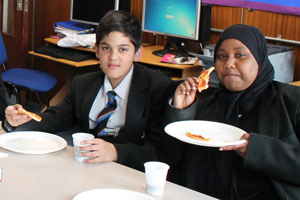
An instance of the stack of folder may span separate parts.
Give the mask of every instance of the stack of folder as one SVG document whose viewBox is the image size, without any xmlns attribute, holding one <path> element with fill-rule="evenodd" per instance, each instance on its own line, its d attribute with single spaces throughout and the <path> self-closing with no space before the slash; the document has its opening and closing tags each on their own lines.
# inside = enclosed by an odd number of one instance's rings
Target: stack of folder
<svg viewBox="0 0 300 200">
<path fill-rule="evenodd" d="M 93 26 L 88 24 L 83 23 L 74 21 L 64 21 L 60 22 L 54 23 L 54 31 L 57 32 L 57 36 L 61 38 L 67 37 L 68 36 L 72 36 L 82 34 L 92 33 L 94 30 Z"/>
</svg>

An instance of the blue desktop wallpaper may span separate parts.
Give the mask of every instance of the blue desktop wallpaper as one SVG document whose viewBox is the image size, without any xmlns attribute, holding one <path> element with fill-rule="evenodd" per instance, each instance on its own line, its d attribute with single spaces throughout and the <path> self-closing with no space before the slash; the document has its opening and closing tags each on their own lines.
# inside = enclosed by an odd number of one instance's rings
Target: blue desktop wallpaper
<svg viewBox="0 0 300 200">
<path fill-rule="evenodd" d="M 187 38 L 191 38 L 198 39 L 194 37 L 198 30 L 196 30 L 197 20 L 197 0 L 147 0 L 146 2 L 144 24 L 144 29 L 164 34 L 166 33 L 171 35 L 176 36 Z"/>
</svg>

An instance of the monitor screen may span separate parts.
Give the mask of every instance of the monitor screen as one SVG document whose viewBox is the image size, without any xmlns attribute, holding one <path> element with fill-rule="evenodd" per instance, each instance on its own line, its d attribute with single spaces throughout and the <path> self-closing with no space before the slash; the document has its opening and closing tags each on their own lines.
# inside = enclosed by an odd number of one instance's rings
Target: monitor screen
<svg viewBox="0 0 300 200">
<path fill-rule="evenodd" d="M 71 15 L 70 20 L 75 21 L 82 22 L 94 25 L 98 25 L 99 20 L 109 11 L 112 10 L 118 10 L 119 8 L 119 0 L 71 0 Z"/>
<path fill-rule="evenodd" d="M 142 23 L 143 31 L 148 32 L 170 36 L 189 39 L 194 40 L 198 40 L 200 19 L 200 14 L 201 0 L 144 0 L 143 5 L 143 12 Z"/>
</svg>

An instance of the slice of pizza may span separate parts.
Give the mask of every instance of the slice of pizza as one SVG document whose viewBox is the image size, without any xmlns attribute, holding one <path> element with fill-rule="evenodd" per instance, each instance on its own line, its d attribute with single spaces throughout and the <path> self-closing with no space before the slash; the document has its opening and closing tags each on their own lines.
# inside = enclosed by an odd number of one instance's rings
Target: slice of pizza
<svg viewBox="0 0 300 200">
<path fill-rule="evenodd" d="M 24 114 L 30 117 L 36 121 L 40 122 L 42 119 L 40 116 L 34 113 L 28 111 L 22 108 L 18 108 L 18 113 L 20 114 Z"/>
<path fill-rule="evenodd" d="M 204 141 L 212 142 L 214 141 L 210 138 L 206 138 L 199 134 L 193 134 L 189 132 L 186 132 L 186 135 L 191 138 Z"/>
<path fill-rule="evenodd" d="M 202 71 L 198 78 L 199 82 L 197 86 L 199 92 L 201 92 L 201 91 L 206 89 L 210 86 L 208 85 L 211 72 L 216 68 L 214 67 L 212 67 L 204 71 Z"/>
</svg>

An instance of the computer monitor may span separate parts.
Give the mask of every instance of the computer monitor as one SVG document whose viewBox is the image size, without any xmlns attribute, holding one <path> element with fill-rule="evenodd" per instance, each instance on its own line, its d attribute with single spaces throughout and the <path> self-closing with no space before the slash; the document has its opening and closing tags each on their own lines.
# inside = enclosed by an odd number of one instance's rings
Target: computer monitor
<svg viewBox="0 0 300 200">
<path fill-rule="evenodd" d="M 167 36 L 168 42 L 163 51 L 158 51 L 152 52 L 156 55 L 162 56 L 166 53 L 170 52 L 170 49 L 175 43 L 178 49 L 178 52 L 171 52 L 176 54 L 184 52 L 184 44 L 188 40 L 193 40 L 202 42 L 209 41 L 210 37 L 211 11 L 211 5 L 207 4 L 201 6 L 201 0 L 166 0 L 162 1 L 154 0 L 144 0 L 143 4 L 142 23 L 142 28 L 144 32 L 148 32 L 162 35 Z"/>
<path fill-rule="evenodd" d="M 98 25 L 99 20 L 109 11 L 112 10 L 118 10 L 119 8 L 119 1 L 121 0 L 71 0 L 71 16 L 70 18 L 72 21 L 76 21 L 85 23 L 93 25 Z"/>
</svg>

